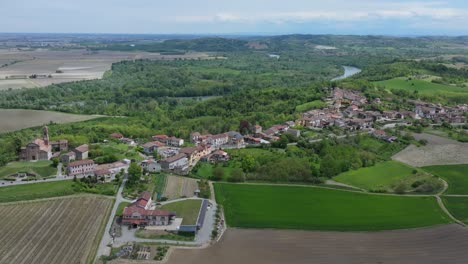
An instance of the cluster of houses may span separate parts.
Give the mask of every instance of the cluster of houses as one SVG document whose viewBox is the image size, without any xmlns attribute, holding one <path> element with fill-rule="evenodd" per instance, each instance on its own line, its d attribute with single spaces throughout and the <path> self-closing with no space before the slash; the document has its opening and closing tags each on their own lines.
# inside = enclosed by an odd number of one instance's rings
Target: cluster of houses
<svg viewBox="0 0 468 264">
<path fill-rule="evenodd" d="M 385 111 L 366 111 L 362 108 L 369 102 L 360 92 L 338 88 L 334 88 L 327 99 L 328 107 L 321 109 L 316 109 L 305 112 L 296 122 L 297 125 L 313 129 L 320 129 L 332 126 L 341 127 L 348 130 L 372 130 L 374 122 L 380 122 L 400 120 L 407 118 L 414 119 L 428 119 L 434 122 L 441 122 L 460 123 L 465 122 L 464 112 L 467 112 L 467 105 L 459 105 L 452 108 L 434 104 L 413 100 L 407 101 L 413 103 L 414 107 L 413 111 L 406 110 L 398 111 L 393 110 Z M 377 98 L 372 103 L 380 104 L 380 99 Z"/>
<path fill-rule="evenodd" d="M 465 113 L 468 112 L 468 105 L 464 104 L 462 105 L 458 105 L 454 107 L 450 107 L 444 106 L 440 104 L 435 104 L 421 101 L 417 100 L 410 100 L 408 101 L 414 104 L 414 113 L 420 118 L 424 118 L 430 120 L 435 123 L 441 123 L 445 122 L 450 123 L 462 123 L 466 122 Z"/>
<path fill-rule="evenodd" d="M 264 131 L 261 126 L 255 125 L 250 129 L 251 133 L 245 136 L 235 131 L 231 131 L 219 134 L 202 134 L 198 132 L 192 132 L 190 135 L 190 143 L 195 146 L 179 147 L 185 143 L 182 139 L 165 135 L 156 135 L 152 137 L 152 141 L 142 144 L 143 150 L 146 154 L 151 155 L 156 153 L 161 159 L 158 161 L 153 159 L 143 160 L 140 164 L 145 171 L 152 172 L 167 171 L 179 174 L 185 174 L 189 172 L 190 168 L 196 165 L 200 161 L 213 162 L 224 162 L 230 159 L 229 154 L 221 149 L 230 148 L 242 148 L 249 144 L 259 144 L 263 143 L 267 144 L 278 140 L 280 134 L 290 134 L 297 137 L 300 137 L 300 131 L 291 127 L 296 124 L 291 121 L 282 124 L 275 125 Z"/>
</svg>

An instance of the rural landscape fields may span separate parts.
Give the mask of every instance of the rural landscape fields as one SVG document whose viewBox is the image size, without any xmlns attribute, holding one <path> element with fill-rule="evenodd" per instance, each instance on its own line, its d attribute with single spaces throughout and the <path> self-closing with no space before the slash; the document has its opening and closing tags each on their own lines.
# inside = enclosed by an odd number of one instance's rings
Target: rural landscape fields
<svg viewBox="0 0 468 264">
<path fill-rule="evenodd" d="M 2 239 L 0 243 L 0 263 L 4 264 L 19 263 L 89 263 L 93 260 L 100 238 L 99 234 L 103 233 L 103 226 L 110 211 L 113 200 L 107 197 L 87 195 L 88 196 L 71 197 L 23 202 L 0 204 L 0 212 L 2 216 L 2 225 L 0 225 L 0 232 Z"/>
<path fill-rule="evenodd" d="M 53 122 L 56 123 L 66 123 L 82 121 L 93 119 L 100 116 L 70 114 L 50 111 L 29 110 L 19 109 L 0 109 L 0 133 L 9 132 L 31 127 L 39 126 Z"/>
<path fill-rule="evenodd" d="M 102 78 L 105 72 L 111 69 L 111 63 L 118 62 L 124 60 L 150 59 L 161 60 L 183 58 L 209 58 L 209 55 L 205 53 L 193 53 L 177 55 L 161 55 L 160 53 L 140 52 L 100 51 L 88 51 L 83 49 L 61 50 L 39 49 L 26 50 L 12 49 L 0 49 L 0 65 L 8 65 L 0 68 L 0 90 L 39 87 L 60 83 L 87 80 L 98 79 Z M 45 75 L 39 78 L 28 78 L 30 75 Z"/>
</svg>

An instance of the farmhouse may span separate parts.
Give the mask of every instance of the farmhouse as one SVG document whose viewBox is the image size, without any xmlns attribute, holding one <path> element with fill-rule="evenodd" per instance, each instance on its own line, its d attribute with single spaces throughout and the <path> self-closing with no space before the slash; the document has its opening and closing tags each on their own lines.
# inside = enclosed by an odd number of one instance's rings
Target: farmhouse
<svg viewBox="0 0 468 264">
<path fill-rule="evenodd" d="M 183 145 L 184 144 L 184 140 L 179 138 L 173 137 L 169 137 L 166 135 L 161 134 L 159 135 L 154 135 L 152 138 L 153 140 L 158 141 L 162 143 L 166 144 L 170 146 L 179 147 Z"/>
<path fill-rule="evenodd" d="M 143 148 L 145 153 L 147 154 L 151 154 L 158 150 L 160 148 L 165 146 L 165 144 L 159 141 L 151 141 L 153 142 L 148 142 L 142 145 Z"/>
<path fill-rule="evenodd" d="M 125 225 L 130 225 L 134 227 L 140 226 L 155 225 L 169 225 L 176 215 L 176 212 L 169 211 L 163 210 L 150 210 L 152 201 L 150 192 L 144 191 L 146 192 L 141 193 L 138 199 L 134 202 L 128 206 L 124 208 L 122 222 Z"/>
<path fill-rule="evenodd" d="M 47 126 L 44 126 L 43 131 L 43 138 L 41 139 L 37 138 L 25 146 L 21 148 L 20 155 L 20 159 L 27 161 L 45 160 L 49 160 L 53 157 L 53 152 L 59 152 L 68 150 L 68 140 L 49 141 L 49 134 Z"/>
<path fill-rule="evenodd" d="M 189 163 L 188 159 L 186 155 L 182 153 L 180 153 L 176 155 L 162 160 L 160 162 L 162 170 L 166 170 L 183 169 L 188 167 Z"/>
<path fill-rule="evenodd" d="M 119 140 L 125 137 L 120 133 L 113 133 L 109 135 L 111 136 L 110 137 L 115 139 L 119 139 Z"/>
<path fill-rule="evenodd" d="M 160 172 L 161 170 L 161 165 L 157 162 L 154 160 L 145 160 L 140 163 L 140 164 L 143 169 L 149 172 Z"/>
<path fill-rule="evenodd" d="M 224 151 L 220 150 L 217 150 L 213 152 L 208 159 L 211 162 L 220 162 L 228 161 L 230 159 L 229 154 Z"/>
<path fill-rule="evenodd" d="M 94 170 L 94 175 L 100 177 L 104 176 L 105 177 L 105 181 L 108 182 L 114 179 L 117 174 L 122 171 L 127 172 L 131 160 L 125 159 L 124 160 L 115 162 L 114 163 L 102 164 L 96 166 Z"/>
<path fill-rule="evenodd" d="M 96 165 L 93 160 L 78 160 L 80 161 L 76 161 L 69 163 L 67 170 L 67 174 L 70 176 L 94 176 L 94 172 L 96 168 Z"/>
<path fill-rule="evenodd" d="M 84 144 L 72 150 L 75 154 L 75 159 L 78 160 L 83 160 L 88 159 L 88 149 L 89 149 L 87 144 Z"/>
<path fill-rule="evenodd" d="M 76 156 L 75 152 L 71 151 L 67 153 L 62 155 L 60 158 L 60 159 L 62 163 L 67 164 L 75 160 L 76 160 Z"/>
</svg>

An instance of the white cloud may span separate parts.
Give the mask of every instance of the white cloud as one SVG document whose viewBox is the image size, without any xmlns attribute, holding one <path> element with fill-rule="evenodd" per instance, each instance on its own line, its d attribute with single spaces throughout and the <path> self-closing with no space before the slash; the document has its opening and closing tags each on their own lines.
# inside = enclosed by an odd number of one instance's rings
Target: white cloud
<svg viewBox="0 0 468 264">
<path fill-rule="evenodd" d="M 175 17 L 176 21 L 181 22 L 235 22 L 239 23 L 254 22 L 270 22 L 274 23 L 281 22 L 304 22 L 320 20 L 349 21 L 354 21 L 374 19 L 402 19 L 423 18 L 440 20 L 459 19 L 467 19 L 468 15 L 468 9 L 463 9 L 448 7 L 445 3 L 439 2 L 413 2 L 387 3 L 370 1 L 359 4 L 353 5 L 348 4 L 344 6 L 331 5 L 314 8 L 307 10 L 281 12 L 264 10 L 263 12 L 258 10 L 241 12 L 236 11 L 232 12 L 226 11 L 226 12 L 202 15 L 198 16 L 179 16 Z"/>
</svg>

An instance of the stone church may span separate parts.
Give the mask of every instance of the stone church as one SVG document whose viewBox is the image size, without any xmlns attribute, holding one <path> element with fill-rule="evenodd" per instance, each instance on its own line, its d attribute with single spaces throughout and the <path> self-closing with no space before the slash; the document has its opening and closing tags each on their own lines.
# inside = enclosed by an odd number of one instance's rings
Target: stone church
<svg viewBox="0 0 468 264">
<path fill-rule="evenodd" d="M 26 161 L 46 160 L 50 160 L 55 152 L 68 151 L 68 140 L 49 141 L 49 133 L 46 125 L 43 129 L 43 139 L 38 138 L 29 143 L 24 147 L 21 148 L 20 159 Z"/>
</svg>

